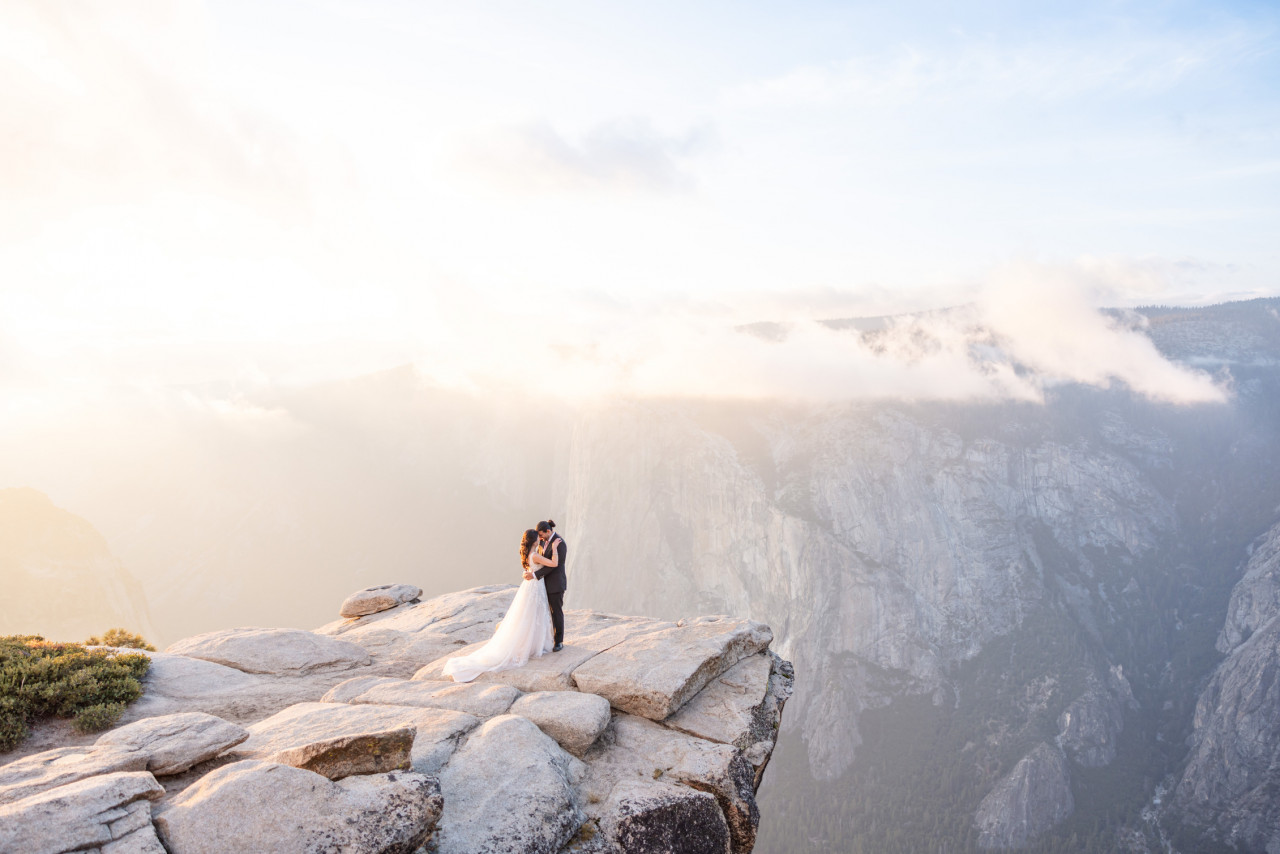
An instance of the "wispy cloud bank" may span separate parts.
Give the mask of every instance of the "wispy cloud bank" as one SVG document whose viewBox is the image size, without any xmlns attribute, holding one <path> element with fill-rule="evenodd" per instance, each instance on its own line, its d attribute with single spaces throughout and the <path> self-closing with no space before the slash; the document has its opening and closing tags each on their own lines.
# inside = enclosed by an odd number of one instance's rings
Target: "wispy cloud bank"
<svg viewBox="0 0 1280 854">
<path fill-rule="evenodd" d="M 26 405 L 20 391 L 39 405 L 38 383 L 22 375 L 22 363 L 40 364 L 51 377 L 72 378 L 68 393 L 82 396 L 89 387 L 120 388 L 121 381 L 158 387 L 224 376 L 240 387 L 359 372 L 359 367 L 412 362 L 433 384 L 487 393 L 551 389 L 566 397 L 633 396 L 803 400 L 1043 400 L 1047 389 L 1057 384 L 1122 385 L 1149 399 L 1178 403 L 1223 402 L 1229 393 L 1208 374 L 1164 358 L 1144 332 L 1141 314 L 1099 311 L 1098 306 L 1142 303 L 1144 293 L 1156 294 L 1157 261 L 1131 265 L 1086 259 L 1066 266 L 1023 262 L 996 271 L 960 305 L 858 320 L 845 310 L 862 308 L 863 301 L 832 295 L 753 294 L 717 301 L 649 297 L 594 299 L 550 290 L 537 300 L 520 300 L 459 286 L 435 306 L 428 338 L 410 316 L 399 334 L 381 339 L 371 327 L 366 335 L 330 343 L 299 341 L 296 349 L 268 342 L 129 337 L 128 342 L 88 341 L 33 354 L 38 338 L 11 339 L 0 375 L 10 386 L 10 415 Z"/>
<path fill-rule="evenodd" d="M 493 311 L 450 345 L 450 365 L 467 367 L 450 378 L 482 388 L 545 381 L 567 396 L 623 395 L 806 400 L 1043 400 L 1047 387 L 1073 382 L 1102 387 L 1123 384 L 1144 398 L 1175 403 L 1223 402 L 1228 394 L 1208 374 L 1166 360 L 1143 331 L 1140 315 L 1098 311 L 1099 302 L 1133 294 L 1131 282 L 1089 262 L 1058 266 L 1024 262 L 997 271 L 965 304 L 945 309 L 863 320 L 817 315 L 788 306 L 785 295 L 776 298 L 775 310 L 760 317 L 758 295 L 754 305 L 642 302 L 574 306 L 552 301 L 534 323 L 516 315 L 495 328 Z M 429 374 L 442 363 L 427 358 L 421 366 Z M 468 347 L 467 338 L 488 342 L 486 348 Z"/>
</svg>

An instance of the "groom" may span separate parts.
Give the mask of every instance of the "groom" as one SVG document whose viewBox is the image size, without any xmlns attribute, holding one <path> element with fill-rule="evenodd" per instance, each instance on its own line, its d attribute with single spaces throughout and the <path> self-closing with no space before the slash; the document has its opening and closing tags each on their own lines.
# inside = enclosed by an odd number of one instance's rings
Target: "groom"
<svg viewBox="0 0 1280 854">
<path fill-rule="evenodd" d="M 535 577 L 544 579 L 551 612 L 554 634 L 553 652 L 559 651 L 563 648 L 564 626 L 563 604 L 564 594 L 567 587 L 566 565 L 567 555 L 567 543 L 554 531 L 555 523 L 551 521 L 540 521 L 536 527 L 540 543 L 540 553 L 545 556 L 556 552 L 555 545 L 559 543 L 557 564 L 552 567 L 538 567 L 534 572 Z"/>
</svg>

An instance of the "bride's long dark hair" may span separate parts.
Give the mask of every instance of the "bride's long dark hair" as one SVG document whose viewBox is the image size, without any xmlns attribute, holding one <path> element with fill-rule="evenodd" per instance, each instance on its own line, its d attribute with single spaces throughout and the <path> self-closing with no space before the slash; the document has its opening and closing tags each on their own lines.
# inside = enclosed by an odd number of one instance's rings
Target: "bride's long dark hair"
<svg viewBox="0 0 1280 854">
<path fill-rule="evenodd" d="M 536 529 L 529 529 L 524 532 L 520 545 L 519 551 L 522 567 L 527 570 L 530 566 L 529 555 L 534 545 L 538 540 L 538 533 Z"/>
</svg>

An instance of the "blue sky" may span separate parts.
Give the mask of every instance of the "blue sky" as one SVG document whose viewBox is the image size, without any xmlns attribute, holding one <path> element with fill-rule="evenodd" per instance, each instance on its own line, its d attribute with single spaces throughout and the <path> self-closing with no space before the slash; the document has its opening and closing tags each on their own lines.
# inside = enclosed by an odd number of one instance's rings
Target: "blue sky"
<svg viewBox="0 0 1280 854">
<path fill-rule="evenodd" d="M 441 382 L 516 381 L 532 365 L 571 377 L 585 390 L 701 391 L 671 381 L 690 360 L 725 347 L 716 331 L 749 322 L 898 312 L 1020 295 L 1022 312 L 1000 316 L 1036 327 L 1035 306 L 1070 297 L 1088 306 L 1207 301 L 1280 293 L 1280 14 L 1274 4 L 1118 3 L 697 3 L 206 2 L 102 2 L 71 6 L 36 2 L 10 4 L 0 21 L 2 139 L 0 381 L 30 400 L 49 388 L 239 380 L 301 382 L 413 362 Z M 811 357 L 839 378 L 844 349 L 743 357 L 757 374 L 761 358 L 798 371 Z M 555 314 L 554 341 L 531 318 Z M 717 388 L 734 378 L 716 369 Z"/>
<path fill-rule="evenodd" d="M 420 151 L 451 147 L 492 190 L 514 196 L 510 229 L 547 217 L 606 250 L 576 272 L 562 273 L 542 253 L 510 251 L 546 285 L 566 276 L 579 287 L 609 288 L 618 260 L 640 269 L 622 277 L 625 288 L 660 292 L 665 284 L 694 291 L 887 288 L 899 292 L 969 285 L 1012 257 L 1032 255 L 1062 262 L 1089 255 L 1171 263 L 1202 271 L 1193 282 L 1170 282 L 1170 289 L 1219 293 L 1275 288 L 1280 138 L 1276 84 L 1280 77 L 1276 9 L 1262 5 L 1158 4 L 492 4 L 449 13 L 443 4 L 329 4 L 327 13 L 300 19 L 295 4 L 211 6 L 220 44 L 257 66 L 278 58 L 331 91 L 336 112 L 373 91 L 385 92 L 419 120 L 408 127 L 357 111 L 361 127 L 386 129 Z M 538 240 L 558 254 L 592 252 L 547 231 Z M 434 233 L 442 225 L 416 205 L 408 218 Z M 681 238 L 697 231 L 701 248 Z"/>
</svg>

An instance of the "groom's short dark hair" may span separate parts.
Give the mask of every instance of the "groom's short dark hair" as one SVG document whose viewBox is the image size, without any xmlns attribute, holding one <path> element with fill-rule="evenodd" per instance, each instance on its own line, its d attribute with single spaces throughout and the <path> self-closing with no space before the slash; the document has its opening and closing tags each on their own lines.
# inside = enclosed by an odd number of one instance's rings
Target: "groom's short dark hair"
<svg viewBox="0 0 1280 854">
<path fill-rule="evenodd" d="M 550 531 L 554 529 L 554 524 L 548 521 L 539 521 L 535 529 L 540 532 Z"/>
</svg>

